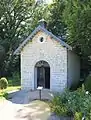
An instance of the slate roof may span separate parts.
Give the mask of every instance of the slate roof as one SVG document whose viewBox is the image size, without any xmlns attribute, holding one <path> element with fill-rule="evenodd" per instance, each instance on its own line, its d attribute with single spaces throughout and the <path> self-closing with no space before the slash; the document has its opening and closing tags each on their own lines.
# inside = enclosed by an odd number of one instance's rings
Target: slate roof
<svg viewBox="0 0 91 120">
<path fill-rule="evenodd" d="M 15 50 L 14 55 L 17 54 L 19 54 L 24 46 L 30 41 L 31 41 L 34 36 L 38 31 L 42 31 L 49 35 L 59 42 L 60 42 L 60 43 L 64 48 L 65 46 L 68 50 L 72 50 L 72 47 L 65 42 L 60 39 L 54 35 L 53 34 L 43 27 L 39 25 L 26 39 L 21 43 L 19 47 Z"/>
</svg>

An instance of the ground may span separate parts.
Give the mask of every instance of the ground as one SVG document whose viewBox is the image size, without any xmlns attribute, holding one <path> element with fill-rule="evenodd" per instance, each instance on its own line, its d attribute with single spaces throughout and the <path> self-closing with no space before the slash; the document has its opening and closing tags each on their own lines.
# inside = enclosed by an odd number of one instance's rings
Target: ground
<svg viewBox="0 0 91 120">
<path fill-rule="evenodd" d="M 39 91 L 18 91 L 12 94 L 11 92 L 11 94 L 12 98 L 8 100 L 2 100 L 0 103 L 0 120 L 59 120 L 59 118 L 58 118 L 50 112 L 50 108 L 48 104 L 48 102 L 46 102 L 38 100 L 33 100 L 36 99 L 40 96 L 38 96 Z M 42 90 L 42 100 L 45 96 L 46 97 L 45 99 L 49 98 L 51 99 L 53 97 L 51 92 L 49 91 L 44 90 L 43 92 Z"/>
<path fill-rule="evenodd" d="M 39 100 L 35 101 L 34 101 L 29 104 L 25 105 L 21 104 L 15 104 L 9 101 L 3 101 L 5 102 L 1 104 L 3 105 L 0 105 L 0 120 L 8 120 L 6 119 L 11 120 L 47 120 L 50 115 L 50 109 L 48 105 L 49 104 L 44 103 L 46 102 L 38 101 Z"/>
</svg>

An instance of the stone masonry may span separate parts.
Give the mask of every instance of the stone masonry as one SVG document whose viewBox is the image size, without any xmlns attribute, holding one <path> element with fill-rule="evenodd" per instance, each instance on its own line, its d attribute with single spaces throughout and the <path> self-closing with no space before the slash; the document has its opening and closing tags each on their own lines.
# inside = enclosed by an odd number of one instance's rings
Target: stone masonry
<svg viewBox="0 0 91 120">
<path fill-rule="evenodd" d="M 50 90 L 52 91 L 56 91 L 60 92 L 64 90 L 67 86 L 67 48 L 64 47 L 58 42 L 53 38 L 44 32 L 43 31 L 39 31 L 33 38 L 32 41 L 28 42 L 24 48 L 22 49 L 21 54 L 21 85 L 22 89 L 30 89 L 34 90 L 36 88 L 35 85 L 36 80 L 35 77 L 35 66 L 37 62 L 42 60 L 47 62 L 50 66 Z M 43 42 L 40 42 L 40 38 L 43 37 Z"/>
</svg>

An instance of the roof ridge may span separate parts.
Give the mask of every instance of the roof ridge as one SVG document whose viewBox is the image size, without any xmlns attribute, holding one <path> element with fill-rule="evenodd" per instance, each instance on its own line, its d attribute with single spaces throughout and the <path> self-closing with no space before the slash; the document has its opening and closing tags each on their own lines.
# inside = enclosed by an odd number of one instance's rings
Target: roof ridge
<svg viewBox="0 0 91 120">
<path fill-rule="evenodd" d="M 72 50 L 72 47 L 65 42 L 54 35 L 54 34 L 43 27 L 42 28 L 39 24 L 38 28 L 37 26 L 34 31 L 21 43 L 19 47 L 15 50 L 14 55 L 16 54 L 20 54 L 19 53 L 24 46 L 28 43 L 28 40 L 29 42 L 31 38 L 32 39 L 35 34 L 40 30 L 44 31 L 46 33 L 51 36 L 56 40 L 62 44 L 62 46 L 68 48 L 70 50 Z"/>
</svg>

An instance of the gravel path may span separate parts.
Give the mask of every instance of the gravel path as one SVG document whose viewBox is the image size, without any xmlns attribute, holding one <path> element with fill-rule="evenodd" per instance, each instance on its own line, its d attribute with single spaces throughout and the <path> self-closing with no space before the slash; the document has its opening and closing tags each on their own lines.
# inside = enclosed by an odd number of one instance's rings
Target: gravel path
<svg viewBox="0 0 91 120">
<path fill-rule="evenodd" d="M 1 102 L 0 103 L 0 120 L 60 120 L 57 116 L 53 115 L 51 115 L 50 109 L 47 103 L 38 100 L 32 101 L 29 102 L 30 96 L 29 97 L 29 92 L 25 91 L 19 91 L 21 92 L 17 92 L 14 96 L 13 94 L 13 98 L 10 100 L 4 100 Z"/>
</svg>

